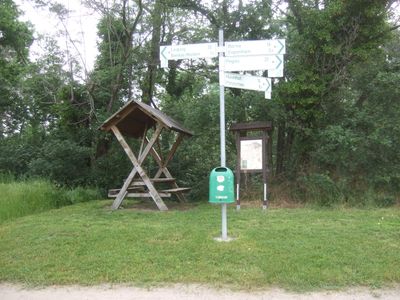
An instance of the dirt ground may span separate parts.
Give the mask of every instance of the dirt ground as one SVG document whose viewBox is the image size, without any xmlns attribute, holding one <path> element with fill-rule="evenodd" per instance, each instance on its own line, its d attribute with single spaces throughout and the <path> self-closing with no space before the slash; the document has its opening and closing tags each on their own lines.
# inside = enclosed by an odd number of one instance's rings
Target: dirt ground
<svg viewBox="0 0 400 300">
<path fill-rule="evenodd" d="M 4 283 L 0 285 L 0 299 L 3 300 L 67 300 L 87 300 L 91 299 L 102 300 L 162 300 L 177 300 L 181 299 L 190 300 L 250 300 L 258 300 L 262 299 L 275 300 L 315 300 L 319 299 L 330 300 L 346 300 L 350 299 L 359 300 L 379 299 L 390 300 L 396 300 L 400 299 L 400 286 L 389 289 L 381 289 L 373 290 L 365 288 L 357 288 L 341 291 L 329 291 L 305 293 L 300 294 L 289 292 L 279 289 L 269 289 L 264 291 L 254 292 L 236 292 L 224 289 L 218 290 L 196 285 L 176 285 L 168 287 L 146 289 L 136 287 L 104 285 L 92 287 L 70 286 L 63 287 L 57 286 L 42 288 L 27 288 L 16 285 Z"/>
</svg>

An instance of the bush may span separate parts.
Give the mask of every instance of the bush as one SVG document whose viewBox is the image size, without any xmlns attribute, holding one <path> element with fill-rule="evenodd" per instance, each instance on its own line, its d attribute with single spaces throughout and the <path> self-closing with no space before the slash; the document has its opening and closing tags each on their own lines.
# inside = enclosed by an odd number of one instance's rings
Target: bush
<svg viewBox="0 0 400 300">
<path fill-rule="evenodd" d="M 67 203 L 70 204 L 74 204 L 82 202 L 87 202 L 92 200 L 96 200 L 101 198 L 101 195 L 99 191 L 100 190 L 89 188 L 78 187 L 73 189 L 67 190 L 64 193 L 64 197 Z"/>
<path fill-rule="evenodd" d="M 10 183 L 15 181 L 15 176 L 10 172 L 6 172 L 8 173 L 0 173 L 0 183 Z"/>
<path fill-rule="evenodd" d="M 322 206 L 329 207 L 343 202 L 345 198 L 342 192 L 335 183 L 328 175 L 324 174 L 316 173 L 301 177 L 299 181 L 299 187 L 301 195 L 305 202 Z"/>
<path fill-rule="evenodd" d="M 33 176 L 38 176 L 42 178 L 47 178 L 61 184 L 74 185 L 85 184 L 85 180 L 88 176 L 90 157 L 90 149 L 79 145 L 71 141 L 65 140 L 59 140 L 50 140 L 43 145 L 40 155 L 29 163 L 29 170 L 28 175 Z"/>
</svg>

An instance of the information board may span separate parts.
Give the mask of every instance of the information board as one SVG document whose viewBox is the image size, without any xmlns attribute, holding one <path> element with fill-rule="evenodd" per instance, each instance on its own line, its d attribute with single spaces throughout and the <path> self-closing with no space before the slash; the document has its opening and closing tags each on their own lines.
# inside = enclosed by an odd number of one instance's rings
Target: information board
<svg viewBox="0 0 400 300">
<path fill-rule="evenodd" d="M 263 170 L 263 156 L 262 149 L 263 151 L 262 143 L 262 139 L 253 139 L 249 140 L 240 140 L 240 166 L 241 170 Z"/>
</svg>

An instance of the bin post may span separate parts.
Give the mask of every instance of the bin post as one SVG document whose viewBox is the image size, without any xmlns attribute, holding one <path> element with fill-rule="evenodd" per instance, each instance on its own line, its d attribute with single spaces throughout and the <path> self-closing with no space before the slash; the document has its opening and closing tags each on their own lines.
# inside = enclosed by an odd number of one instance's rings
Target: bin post
<svg viewBox="0 0 400 300">
<path fill-rule="evenodd" d="M 221 211 L 222 213 L 222 224 L 221 237 L 222 241 L 226 241 L 228 240 L 227 229 L 227 204 L 223 202 Z"/>
<path fill-rule="evenodd" d="M 221 233 L 221 237 L 216 240 L 223 241 L 229 241 L 227 230 L 227 203 L 235 203 L 234 194 L 234 177 L 233 172 L 229 169 L 225 167 L 217 167 L 211 171 L 210 175 L 209 190 L 209 202 L 212 203 L 221 204 L 221 215 L 222 219 L 221 226 L 222 226 Z"/>
</svg>

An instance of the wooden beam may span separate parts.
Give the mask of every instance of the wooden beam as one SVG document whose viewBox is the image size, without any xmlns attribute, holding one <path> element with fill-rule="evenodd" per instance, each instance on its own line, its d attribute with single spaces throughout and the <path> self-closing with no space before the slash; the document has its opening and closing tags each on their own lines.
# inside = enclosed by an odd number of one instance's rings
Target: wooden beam
<svg viewBox="0 0 400 300">
<path fill-rule="evenodd" d="M 126 195 L 127 190 L 131 184 L 137 172 L 137 168 L 136 170 L 135 166 L 129 175 L 115 200 L 112 205 L 112 209 L 118 209 Z M 139 158 L 138 163 L 141 165 L 148 154 L 152 146 L 161 133 L 163 127 L 158 125 L 151 139 L 144 150 Z M 129 159 L 132 156 L 136 158 L 133 153 L 129 146 L 123 138 L 123 137 L 119 130 L 116 126 L 111 126 L 111 129 L 125 151 L 128 155 Z M 121 144 L 121 140 L 117 137 L 120 136 L 123 142 Z M 127 153 L 127 149 L 131 153 L 129 154 Z"/>
<path fill-rule="evenodd" d="M 121 121 L 129 114 L 137 108 L 135 107 L 130 106 L 120 112 L 115 113 L 114 115 L 107 120 L 106 121 L 102 126 L 101 128 L 106 131 L 112 130 L 110 129 L 112 128 L 110 127 L 115 126 Z"/>
<path fill-rule="evenodd" d="M 129 187 L 131 182 L 136 174 L 136 169 L 134 168 L 130 173 L 128 177 L 121 188 L 117 196 L 112 205 L 112 209 L 114 210 L 118 209 L 126 195 L 128 193 L 127 190 Z"/>
<path fill-rule="evenodd" d="M 236 131 L 235 134 L 236 150 L 237 154 L 236 167 L 236 206 L 238 211 L 240 208 L 240 183 L 241 167 L 240 156 L 241 158 L 240 151 L 240 135 L 239 131 Z"/>
<path fill-rule="evenodd" d="M 119 193 L 115 202 L 121 197 L 119 205 L 120 205 L 125 195 L 127 189 L 131 183 L 136 172 L 137 171 L 139 175 L 142 179 L 149 190 L 151 196 L 159 209 L 163 211 L 168 210 L 168 209 L 155 188 L 144 170 L 141 166 L 141 164 L 151 149 L 153 149 L 154 142 L 155 142 L 162 130 L 162 126 L 159 122 L 156 129 L 153 135 L 148 144 L 144 150 L 139 160 L 137 159 L 117 127 L 115 126 L 111 126 L 111 129 L 124 150 L 134 166 L 134 168 L 128 178 L 125 182 Z M 133 176 L 130 175 L 133 174 Z M 124 194 L 124 196 L 121 195 Z"/>
<path fill-rule="evenodd" d="M 151 138 L 143 151 L 142 155 L 139 157 L 139 161 L 141 165 L 147 156 L 157 140 L 161 133 L 163 128 L 163 125 L 160 123 L 158 123 L 154 132 Z M 147 136 L 146 139 L 147 141 Z"/>
<path fill-rule="evenodd" d="M 138 193 L 128 192 L 125 197 L 138 198 L 152 198 L 151 194 L 149 193 Z M 171 197 L 171 193 L 167 192 L 161 192 L 159 193 L 160 197 Z M 116 197 L 116 195 L 110 194 L 107 196 L 111 198 L 113 197 Z"/>
<path fill-rule="evenodd" d="M 162 190 L 162 192 L 169 193 L 176 193 L 183 192 L 191 190 L 191 188 L 183 187 L 178 188 L 168 189 Z"/>
<path fill-rule="evenodd" d="M 153 183 L 168 183 L 172 182 L 176 180 L 175 178 L 150 178 L 150 181 Z M 138 180 L 134 179 L 130 186 L 132 187 L 135 186 L 135 187 L 139 186 L 143 186 L 145 185 L 143 181 L 139 179 Z"/>
<path fill-rule="evenodd" d="M 159 170 L 157 172 L 154 177 L 157 178 L 163 174 L 168 178 L 173 178 L 171 174 L 163 161 L 162 161 L 160 156 L 154 148 L 152 148 L 150 152 L 150 153 L 156 161 L 159 166 Z M 187 202 L 187 200 L 183 193 L 181 192 L 177 192 L 176 195 L 179 201 L 182 202 Z M 170 184 L 174 187 L 173 188 L 177 189 L 181 188 L 177 185 L 176 181 L 175 181 Z"/>
<path fill-rule="evenodd" d="M 177 148 L 183 139 L 183 134 L 179 133 L 178 132 L 178 136 L 171 149 L 166 159 L 163 163 L 163 166 L 166 167 L 174 155 L 177 149 Z"/>
<path fill-rule="evenodd" d="M 146 139 L 148 127 L 148 126 L 147 122 L 145 125 L 145 129 L 143 135 L 141 145 L 139 151 L 139 158 L 141 157 L 143 148 L 144 147 L 144 143 Z"/>
<path fill-rule="evenodd" d="M 272 126 L 272 123 L 268 121 L 254 121 L 256 122 L 238 123 L 233 123 L 230 128 L 230 131 L 246 131 L 267 130 L 271 130 Z"/>
</svg>

